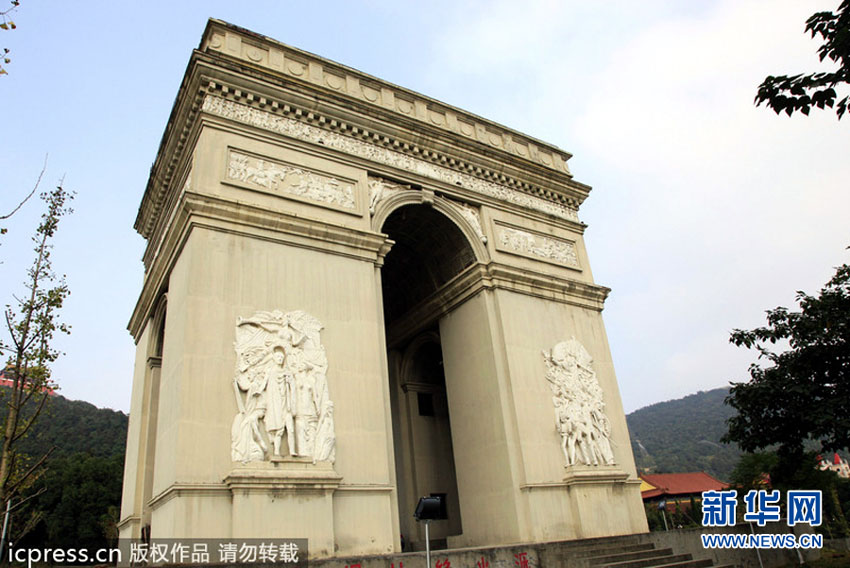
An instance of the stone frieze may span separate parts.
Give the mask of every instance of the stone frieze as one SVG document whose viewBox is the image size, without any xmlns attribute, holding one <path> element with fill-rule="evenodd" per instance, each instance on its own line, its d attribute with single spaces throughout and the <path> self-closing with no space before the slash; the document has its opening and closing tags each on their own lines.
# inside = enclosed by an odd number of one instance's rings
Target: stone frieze
<svg viewBox="0 0 850 568">
<path fill-rule="evenodd" d="M 286 117 L 216 96 L 206 94 L 201 108 L 203 112 L 301 140 L 317 144 L 382 164 L 394 167 L 449 184 L 459 186 L 493 198 L 569 221 L 579 222 L 577 212 L 568 206 L 533 196 L 511 188 L 408 155 Z"/>
<path fill-rule="evenodd" d="M 580 268 L 575 244 L 570 241 L 540 234 L 525 230 L 496 223 L 496 229 L 497 249 L 554 263 L 573 268 Z"/>
<path fill-rule="evenodd" d="M 352 182 L 321 174 L 275 161 L 257 157 L 231 149 L 229 153 L 226 180 L 236 181 L 263 188 L 268 192 L 287 194 L 311 201 L 351 210 L 356 209 L 355 187 Z"/>
</svg>

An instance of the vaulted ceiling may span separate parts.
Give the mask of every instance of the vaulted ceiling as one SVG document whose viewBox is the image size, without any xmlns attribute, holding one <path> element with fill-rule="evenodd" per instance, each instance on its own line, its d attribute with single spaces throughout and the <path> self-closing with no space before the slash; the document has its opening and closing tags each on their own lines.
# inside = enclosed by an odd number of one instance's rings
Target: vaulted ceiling
<svg viewBox="0 0 850 568">
<path fill-rule="evenodd" d="M 381 230 L 396 242 L 385 258 L 382 276 L 385 321 L 389 324 L 402 316 L 418 303 L 439 289 L 475 261 L 475 255 L 467 239 L 456 225 L 443 214 L 427 205 L 408 205 L 398 209 L 389 216 Z"/>
</svg>

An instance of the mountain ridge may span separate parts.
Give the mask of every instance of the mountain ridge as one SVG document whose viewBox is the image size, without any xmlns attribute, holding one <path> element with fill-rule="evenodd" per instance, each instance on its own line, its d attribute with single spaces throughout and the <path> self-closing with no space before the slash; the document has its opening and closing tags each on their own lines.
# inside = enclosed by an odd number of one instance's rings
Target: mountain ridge
<svg viewBox="0 0 850 568">
<path fill-rule="evenodd" d="M 720 443 L 720 438 L 727 432 L 726 421 L 735 414 L 735 410 L 723 403 L 729 392 L 728 386 L 707 391 L 702 391 L 677 399 L 659 402 L 637 410 L 626 416 L 630 434 L 630 439 L 638 471 L 642 473 L 666 473 L 704 471 L 721 480 L 727 482 L 742 453 L 736 445 Z"/>
</svg>

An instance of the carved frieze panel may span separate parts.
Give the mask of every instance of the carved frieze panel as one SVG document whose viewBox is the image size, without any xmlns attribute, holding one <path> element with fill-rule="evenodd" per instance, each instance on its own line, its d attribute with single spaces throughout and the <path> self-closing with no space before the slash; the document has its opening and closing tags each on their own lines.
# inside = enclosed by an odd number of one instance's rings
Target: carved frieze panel
<svg viewBox="0 0 850 568">
<path fill-rule="evenodd" d="M 501 223 L 495 221 L 496 249 L 501 251 L 519 255 L 575 269 L 580 269 L 575 242 L 547 235 L 526 229 L 522 229 Z"/>
<path fill-rule="evenodd" d="M 563 204 L 534 196 L 512 188 L 406 154 L 296 120 L 216 96 L 205 95 L 201 110 L 213 115 L 313 143 L 379 163 L 404 170 L 449 184 L 456 185 L 499 200 L 567 220 L 579 222 L 576 210 Z"/>
<path fill-rule="evenodd" d="M 555 412 L 555 427 L 561 438 L 561 445 L 567 468 L 581 463 L 589 466 L 616 465 L 610 441 L 611 428 L 605 409 L 602 390 L 594 370 L 592 358 L 584 346 L 574 338 L 555 344 L 551 351 L 542 351 L 547 368 L 545 376 L 553 393 L 552 400 Z"/>
<path fill-rule="evenodd" d="M 231 460 L 242 462 L 281 460 L 288 457 L 310 459 L 314 464 L 320 461 L 335 462 L 334 406 L 329 396 L 327 377 L 328 361 L 320 339 L 322 323 L 302 310 L 284 313 L 280 311 L 258 312 L 248 319 L 238 318 L 235 331 L 236 368 L 232 382 L 238 410 L 231 427 Z"/>
<path fill-rule="evenodd" d="M 357 214 L 356 187 L 355 182 L 287 164 L 279 161 L 259 157 L 231 148 L 228 152 L 225 181 L 234 182 L 269 193 L 295 198 L 323 206 Z"/>
</svg>

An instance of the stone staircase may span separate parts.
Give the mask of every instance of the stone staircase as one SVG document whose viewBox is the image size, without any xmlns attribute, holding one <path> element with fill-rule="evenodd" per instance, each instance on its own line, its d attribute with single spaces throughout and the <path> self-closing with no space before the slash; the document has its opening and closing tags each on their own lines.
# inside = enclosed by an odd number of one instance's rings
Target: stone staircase
<svg viewBox="0 0 850 568">
<path fill-rule="evenodd" d="M 684 533 L 676 532 L 673 544 L 662 545 L 658 543 L 651 533 L 531 544 L 520 544 L 501 546 L 432 550 L 431 568 L 675 568 L 739 568 L 738 563 L 742 566 L 758 566 L 743 556 L 724 555 L 731 560 L 715 563 L 712 552 L 686 544 L 689 538 L 681 538 Z M 426 568 L 425 552 L 413 552 L 363 557 L 341 557 L 309 561 L 311 568 Z M 688 548 L 693 554 L 676 551 Z M 770 566 L 785 565 L 775 563 Z"/>
<path fill-rule="evenodd" d="M 556 546 L 557 550 L 541 551 L 541 568 L 702 568 L 706 567 L 723 568 L 734 568 L 733 564 L 715 565 L 711 558 L 695 558 L 689 553 L 677 553 L 671 548 L 657 548 L 654 543 L 642 541 L 636 537 L 627 536 L 577 541 L 566 546 Z"/>
</svg>

